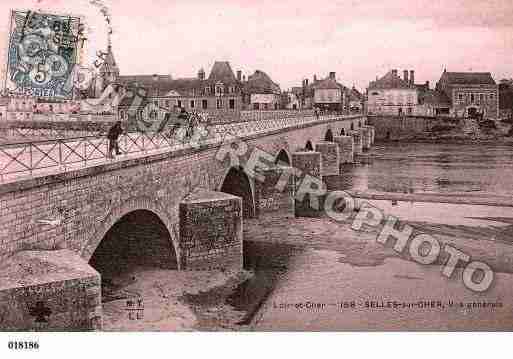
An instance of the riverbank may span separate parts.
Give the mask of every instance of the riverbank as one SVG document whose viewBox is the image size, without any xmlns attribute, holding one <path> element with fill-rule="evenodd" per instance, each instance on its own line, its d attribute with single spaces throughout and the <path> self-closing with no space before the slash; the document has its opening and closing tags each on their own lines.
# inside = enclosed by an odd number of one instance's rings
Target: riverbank
<svg viewBox="0 0 513 359">
<path fill-rule="evenodd" d="M 431 205 L 432 211 L 420 207 L 423 216 L 419 216 L 405 203 L 399 203 L 391 214 L 398 216 L 402 224 L 407 223 L 413 226 L 416 233 L 428 233 L 438 239 L 443 247 L 448 244 L 470 255 L 472 259 L 487 262 L 496 274 L 496 280 L 490 291 L 479 295 L 469 290 L 463 285 L 459 266 L 451 280 L 441 276 L 441 269 L 445 256 L 431 266 L 421 266 L 413 261 L 408 253 L 399 254 L 392 249 L 393 241 L 385 246 L 376 241 L 378 229 L 366 228 L 361 232 L 350 229 L 350 222 L 338 223 L 328 218 L 295 218 L 289 215 L 273 213 L 263 215 L 257 219 L 244 220 L 244 271 L 240 273 L 225 273 L 217 271 L 193 272 L 138 268 L 122 277 L 108 283 L 104 293 L 104 331 L 195 331 L 310 330 L 453 330 L 495 330 L 513 328 L 513 216 L 508 208 L 475 206 L 472 214 L 464 207 L 459 214 L 454 210 L 458 205 L 446 207 L 435 204 L 416 204 L 420 206 Z M 428 300 L 501 303 L 502 307 L 492 310 L 473 310 L 468 313 L 461 309 L 448 308 L 433 310 L 380 310 L 365 308 L 365 302 L 382 299 L 409 302 Z M 131 318 L 126 306 L 129 299 L 136 307 L 138 299 L 142 299 L 144 309 L 141 318 Z M 360 301 L 362 307 L 355 311 L 338 307 L 346 301 Z M 320 304 L 318 308 L 295 308 L 296 303 Z M 382 202 L 371 202 L 388 213 L 392 209 L 384 207 Z"/>
</svg>

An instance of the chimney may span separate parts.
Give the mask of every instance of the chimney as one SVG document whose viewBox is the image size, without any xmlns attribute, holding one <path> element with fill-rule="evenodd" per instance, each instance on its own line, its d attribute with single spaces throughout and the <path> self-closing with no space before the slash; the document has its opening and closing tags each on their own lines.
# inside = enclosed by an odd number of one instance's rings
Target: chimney
<svg viewBox="0 0 513 359">
<path fill-rule="evenodd" d="M 329 78 L 333 80 L 337 79 L 336 78 L 336 72 L 330 72 L 329 74 Z"/>
<path fill-rule="evenodd" d="M 304 87 L 308 87 L 309 81 L 308 79 L 304 79 L 303 84 L 304 82 Z"/>
<path fill-rule="evenodd" d="M 242 79 L 244 83 L 245 81 L 246 83 L 246 75 L 243 75 Z"/>
<path fill-rule="evenodd" d="M 415 74 L 414 70 L 411 70 L 410 73 L 410 84 L 413 85 L 415 84 Z"/>
<path fill-rule="evenodd" d="M 317 81 L 317 77 L 315 73 L 313 76 L 313 81 L 316 82 Z"/>
<path fill-rule="evenodd" d="M 243 71 L 239 70 L 237 72 L 237 79 L 240 83 L 242 79 L 242 72 Z"/>
<path fill-rule="evenodd" d="M 397 76 L 398 76 L 398 70 L 396 69 L 392 69 L 392 75 Z"/>
<path fill-rule="evenodd" d="M 403 73 L 403 80 L 407 83 L 409 84 L 409 75 L 408 70 L 404 70 Z"/>
<path fill-rule="evenodd" d="M 198 72 L 198 79 L 200 80 L 204 80 L 205 78 L 205 71 L 202 69 L 201 68 Z"/>
<path fill-rule="evenodd" d="M 426 87 L 429 91 L 430 87 L 430 82 L 428 81 L 426 81 Z"/>
</svg>

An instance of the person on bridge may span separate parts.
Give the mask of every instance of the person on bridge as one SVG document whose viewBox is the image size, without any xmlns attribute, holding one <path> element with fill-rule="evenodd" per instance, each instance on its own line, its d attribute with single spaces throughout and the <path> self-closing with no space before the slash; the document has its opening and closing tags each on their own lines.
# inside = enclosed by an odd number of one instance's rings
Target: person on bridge
<svg viewBox="0 0 513 359">
<path fill-rule="evenodd" d="M 113 154 L 111 153 L 115 150 L 116 151 L 116 155 L 120 155 L 121 153 L 119 149 L 119 147 L 118 140 L 120 135 L 122 134 L 123 130 L 121 126 L 121 121 L 117 121 L 109 130 L 107 136 L 109 140 L 109 149 L 108 158 L 114 158 Z"/>
</svg>

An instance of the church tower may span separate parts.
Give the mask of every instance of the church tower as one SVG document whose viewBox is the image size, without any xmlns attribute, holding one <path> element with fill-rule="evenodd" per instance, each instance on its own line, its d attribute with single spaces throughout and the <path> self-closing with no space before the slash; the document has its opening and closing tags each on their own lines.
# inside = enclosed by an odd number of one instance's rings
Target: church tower
<svg viewBox="0 0 513 359">
<path fill-rule="evenodd" d="M 109 84 L 117 81 L 119 77 L 120 72 L 114 57 L 111 44 L 109 44 L 106 56 L 103 63 L 99 69 L 100 75 L 103 81 L 103 86 L 105 87 Z"/>
</svg>

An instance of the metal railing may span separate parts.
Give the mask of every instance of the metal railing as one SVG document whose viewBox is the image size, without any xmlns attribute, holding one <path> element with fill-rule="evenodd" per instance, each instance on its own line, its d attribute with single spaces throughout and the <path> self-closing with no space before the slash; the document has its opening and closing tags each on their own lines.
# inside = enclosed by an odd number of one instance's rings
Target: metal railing
<svg viewBox="0 0 513 359">
<path fill-rule="evenodd" d="M 105 136 L 83 136 L 85 137 L 69 138 L 13 144 L 0 145 L 0 182 L 14 180 L 20 176 L 33 176 L 43 174 L 49 170 L 66 171 L 83 167 L 94 164 L 107 163 L 113 159 L 109 158 L 108 140 Z M 344 119 L 340 116 L 325 116 L 319 117 L 312 116 L 308 117 L 301 117 L 216 125 L 201 129 L 197 127 L 191 136 L 185 136 L 182 130 L 172 133 L 168 131 L 156 132 L 132 132 L 124 133 L 118 140 L 122 158 L 131 155 L 145 155 L 153 151 L 172 151 L 180 149 L 195 148 L 199 145 L 221 143 L 228 138 L 242 138 L 252 135 L 256 135 L 292 127 L 339 119 Z M 351 116 L 351 118 L 362 116 Z"/>
</svg>

